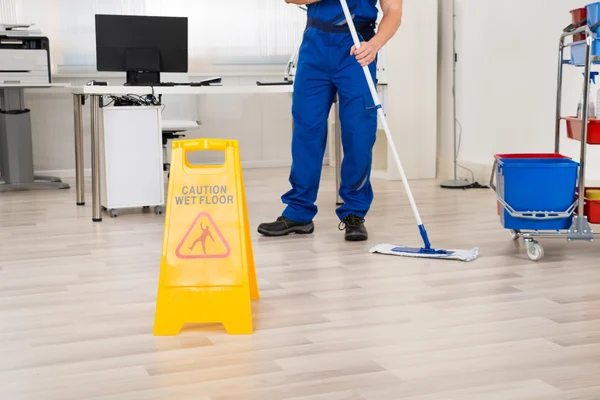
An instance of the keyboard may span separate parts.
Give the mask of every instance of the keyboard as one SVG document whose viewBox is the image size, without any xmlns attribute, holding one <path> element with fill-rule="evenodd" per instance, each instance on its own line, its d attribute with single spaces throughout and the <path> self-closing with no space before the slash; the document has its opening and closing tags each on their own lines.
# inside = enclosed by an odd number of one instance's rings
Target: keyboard
<svg viewBox="0 0 600 400">
<path fill-rule="evenodd" d="M 258 86 L 286 86 L 293 85 L 293 81 L 289 81 L 285 80 L 287 81 L 278 81 L 268 82 L 258 81 L 256 82 Z"/>
<path fill-rule="evenodd" d="M 222 78 L 212 78 L 204 80 L 197 82 L 162 82 L 158 85 L 155 86 L 165 86 L 169 87 L 180 86 L 189 86 L 193 87 L 204 86 L 208 86 L 216 84 L 220 84 L 222 82 Z"/>
</svg>

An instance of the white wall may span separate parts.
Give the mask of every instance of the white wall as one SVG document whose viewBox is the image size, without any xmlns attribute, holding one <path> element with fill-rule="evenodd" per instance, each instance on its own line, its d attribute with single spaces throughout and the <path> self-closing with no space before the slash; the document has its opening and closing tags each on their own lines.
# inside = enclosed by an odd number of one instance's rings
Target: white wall
<svg viewBox="0 0 600 400">
<path fill-rule="evenodd" d="M 437 0 L 405 0 L 403 22 L 399 32 L 386 47 L 385 63 L 388 86 L 386 97 L 386 113 L 395 144 L 409 179 L 433 179 L 436 175 L 437 123 L 437 75 L 438 53 Z M 389 177 L 395 180 L 399 176 L 392 154 L 388 150 L 387 159 Z"/>
<path fill-rule="evenodd" d="M 458 118 L 463 127 L 462 146 L 459 159 L 461 163 L 474 169 L 478 180 L 486 182 L 494 153 L 553 152 L 555 115 L 558 44 L 562 29 L 571 22 L 569 10 L 587 5 L 581 0 L 507 0 L 500 1 L 457 0 L 457 49 L 460 58 L 457 68 Z M 451 0 L 440 0 L 440 92 L 439 171 L 442 178 L 450 177 L 452 153 L 452 28 Z M 574 115 L 581 91 L 581 70 L 566 66 L 563 99 L 563 113 Z M 588 179 L 600 181 L 600 149 L 591 148 L 588 152 L 589 158 Z M 563 126 L 562 153 L 579 159 L 579 144 L 566 139 Z M 469 177 L 468 173 L 460 170 L 460 177 Z"/>
<path fill-rule="evenodd" d="M 385 96 L 385 107 L 392 133 L 409 178 L 414 179 L 434 178 L 436 173 L 437 128 L 436 114 L 437 106 L 436 74 L 437 70 L 437 0 L 405 0 L 404 22 L 398 34 L 388 45 L 386 51 L 386 75 L 388 84 Z M 289 166 L 291 162 L 290 152 L 291 134 L 290 95 L 284 94 L 257 96 L 200 96 L 196 102 L 196 117 L 202 124 L 198 131 L 190 132 L 188 137 L 226 137 L 240 140 L 242 157 L 245 167 L 264 167 Z M 74 175 L 74 159 L 72 98 L 68 95 L 39 91 L 26 94 L 27 107 L 32 110 L 32 118 L 35 168 L 39 173 L 48 173 L 68 177 Z M 388 148 L 384 135 L 380 132 L 375 153 L 375 167 L 378 176 L 394 179 L 398 178 L 396 167 Z M 283 68 L 275 67 L 265 76 L 255 71 L 241 75 L 230 71 L 224 75 L 224 84 L 254 84 L 257 79 L 276 80 L 281 78 Z M 91 79 L 108 80 L 113 84 L 122 84 L 123 80 L 118 76 L 110 78 L 92 74 L 62 76 L 55 80 L 83 84 Z M 89 146 L 89 113 L 86 107 L 84 115 L 85 160 L 86 168 L 90 167 Z"/>
</svg>

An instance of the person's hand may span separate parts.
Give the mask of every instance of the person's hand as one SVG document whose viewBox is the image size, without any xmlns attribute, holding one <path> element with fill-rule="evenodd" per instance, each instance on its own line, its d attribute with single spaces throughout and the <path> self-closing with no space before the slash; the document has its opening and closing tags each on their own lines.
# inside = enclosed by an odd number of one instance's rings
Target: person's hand
<svg viewBox="0 0 600 400">
<path fill-rule="evenodd" d="M 373 44 L 369 42 L 362 42 L 359 49 L 356 49 L 356 46 L 353 46 L 350 53 L 351 55 L 355 55 L 357 60 L 362 67 L 367 66 L 373 62 L 376 58 L 379 48 Z"/>
</svg>

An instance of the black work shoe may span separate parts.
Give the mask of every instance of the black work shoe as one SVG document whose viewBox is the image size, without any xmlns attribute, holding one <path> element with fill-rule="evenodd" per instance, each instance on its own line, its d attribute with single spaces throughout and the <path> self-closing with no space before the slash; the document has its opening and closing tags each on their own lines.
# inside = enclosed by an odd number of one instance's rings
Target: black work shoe
<svg viewBox="0 0 600 400">
<path fill-rule="evenodd" d="M 314 225 L 312 221 L 307 224 L 298 223 L 290 220 L 282 216 L 278 218 L 275 222 L 269 223 L 264 223 L 259 225 L 258 230 L 259 233 L 265 236 L 273 237 L 284 236 L 294 233 L 297 234 L 312 234 L 314 231 Z"/>
<path fill-rule="evenodd" d="M 350 215 L 340 222 L 339 228 L 341 231 L 345 230 L 345 241 L 364 241 L 368 240 L 368 233 L 366 228 L 364 224 L 364 219 L 359 217 L 355 215 Z"/>
</svg>

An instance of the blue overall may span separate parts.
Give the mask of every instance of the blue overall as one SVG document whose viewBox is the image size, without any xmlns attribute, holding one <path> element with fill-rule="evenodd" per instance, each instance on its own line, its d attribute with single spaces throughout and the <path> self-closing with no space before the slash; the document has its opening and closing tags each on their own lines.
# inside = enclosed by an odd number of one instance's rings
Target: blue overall
<svg viewBox="0 0 600 400">
<path fill-rule="evenodd" d="M 362 67 L 350 53 L 353 43 L 339 0 L 323 0 L 308 7 L 308 23 L 300 50 L 294 88 L 292 112 L 294 124 L 292 143 L 292 164 L 290 178 L 292 189 L 281 198 L 287 206 L 282 216 L 299 223 L 307 223 L 313 220 L 318 211 L 316 203 L 327 140 L 327 121 L 333 101 L 338 93 L 344 158 L 341 169 L 341 180 L 340 195 L 345 204 L 336 210 L 340 221 L 352 214 L 364 218 L 373 202 L 373 192 L 370 180 L 372 161 L 372 150 L 376 140 L 377 122 L 377 110 L 374 105 Z M 375 35 L 374 29 L 378 11 L 376 6 L 377 0 L 349 0 L 348 4 L 358 31 L 361 41 L 368 41 Z M 376 75 L 376 61 L 369 66 L 373 80 Z"/>
</svg>

